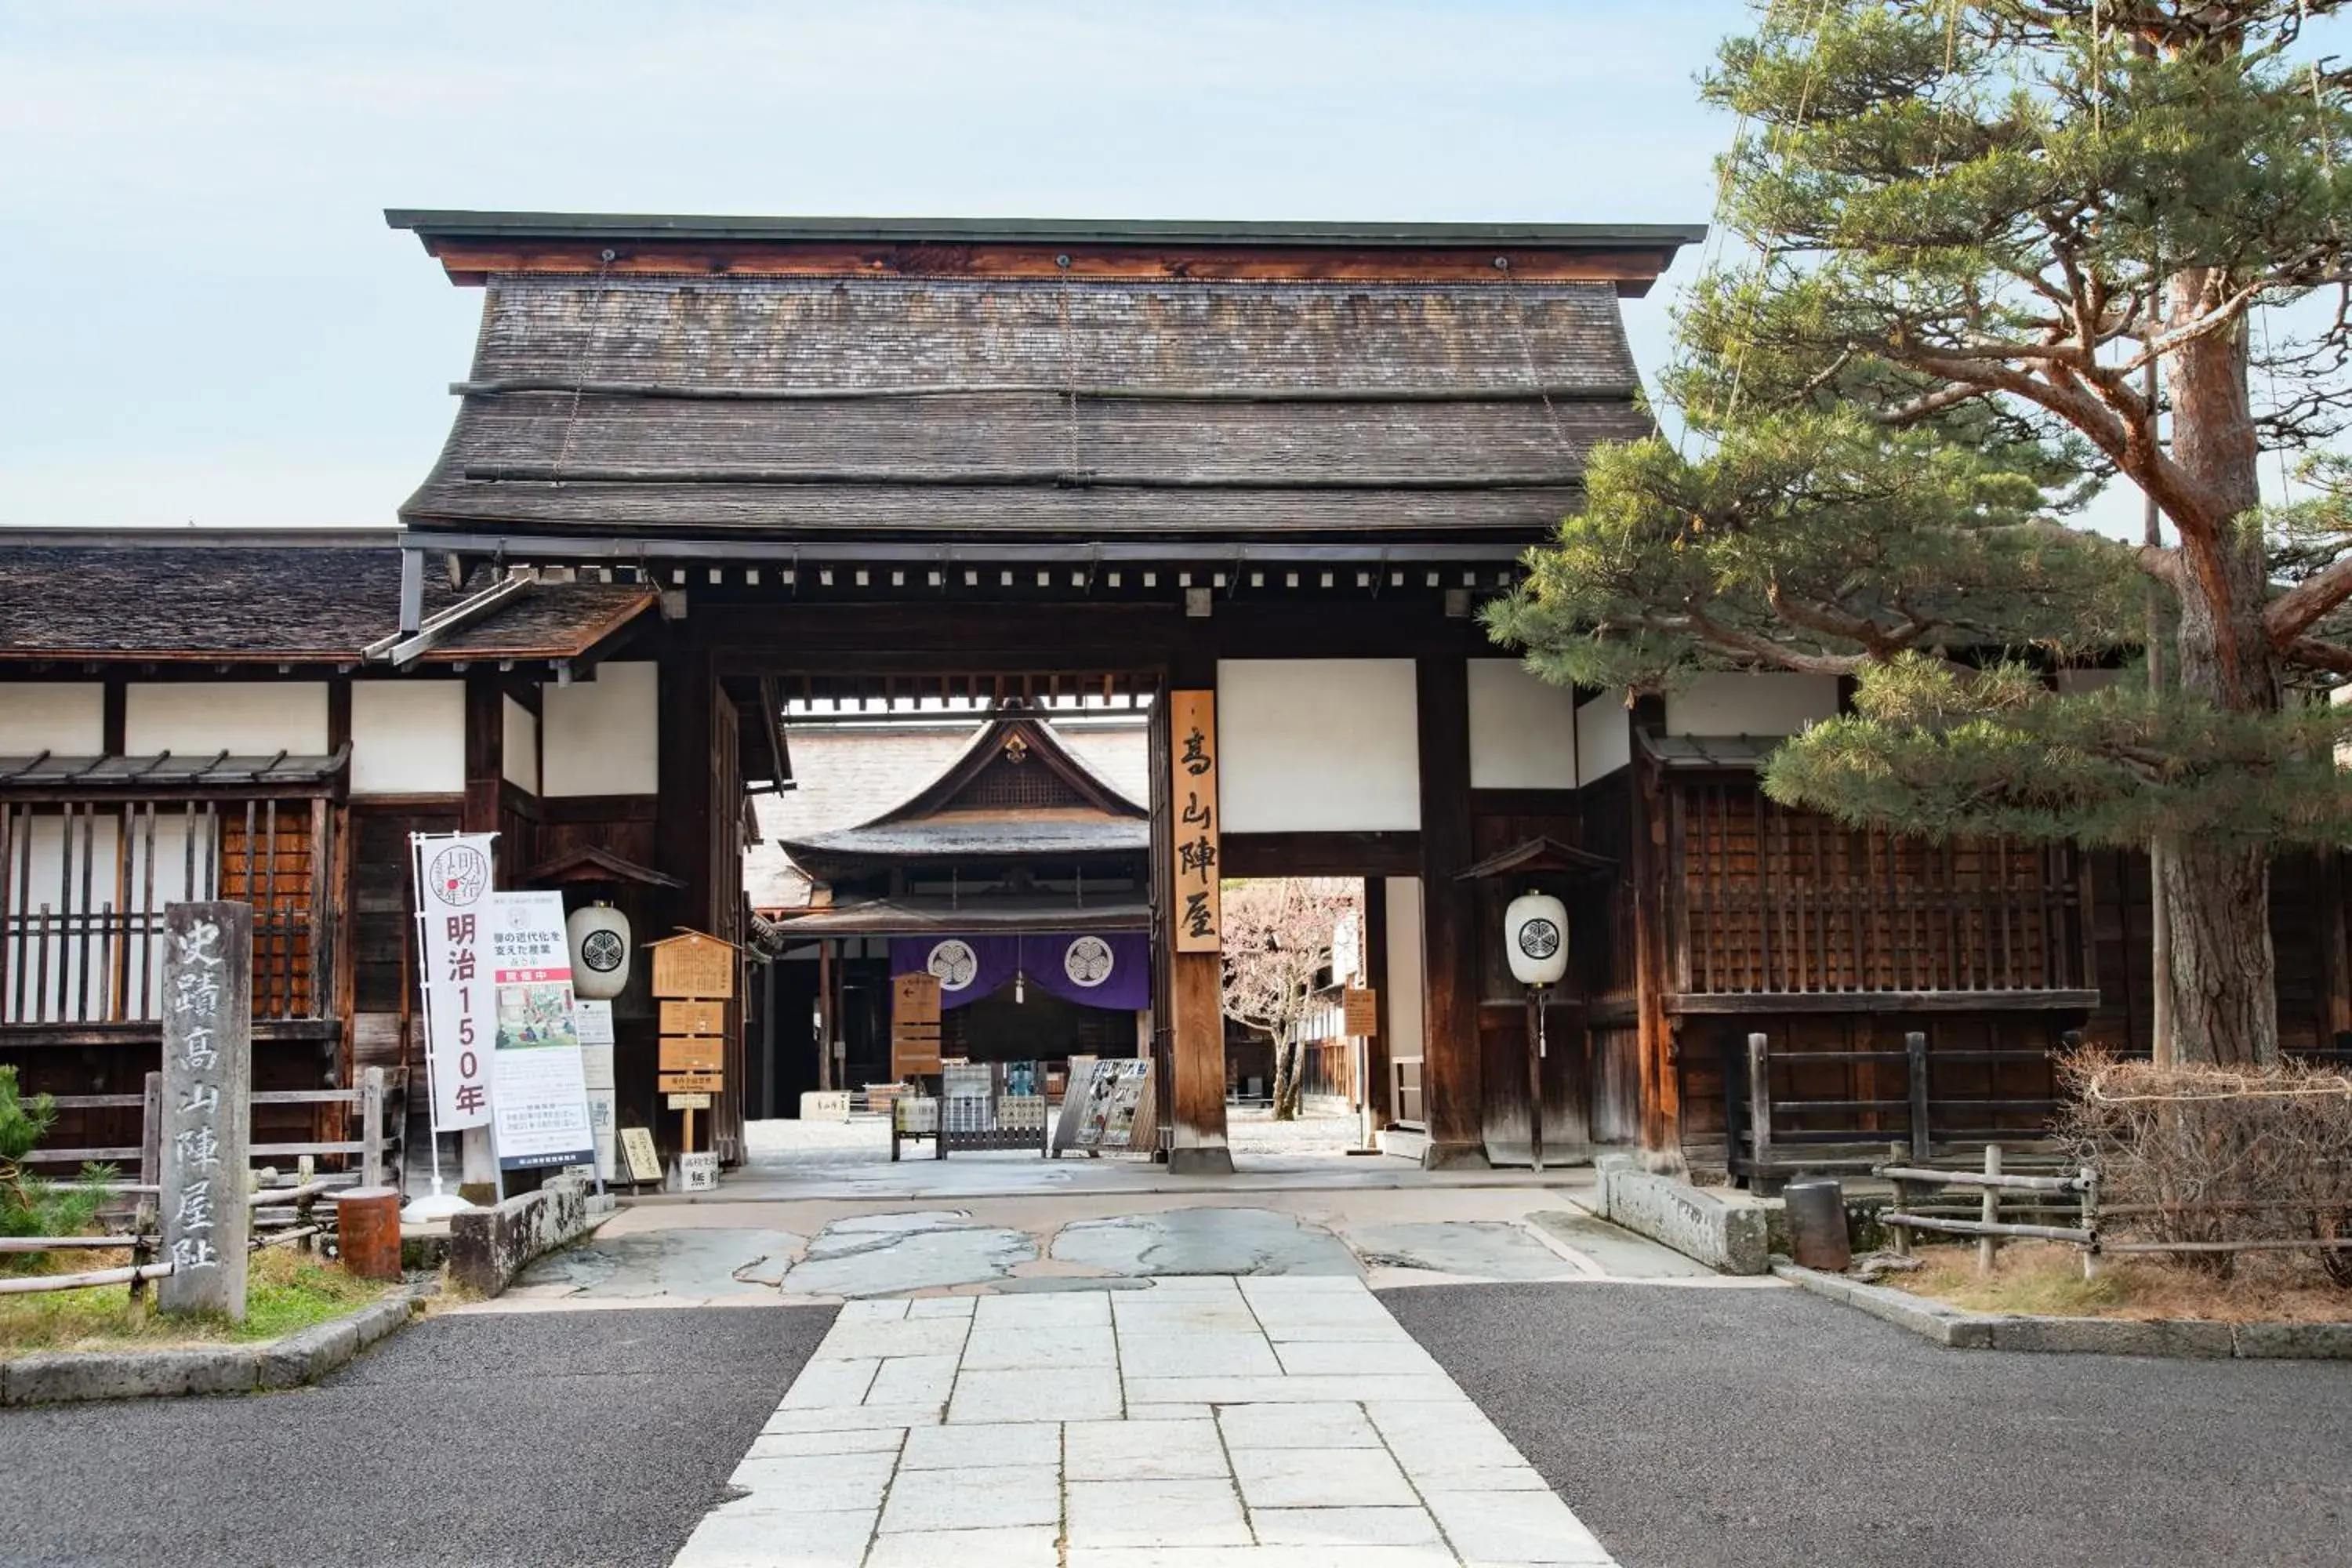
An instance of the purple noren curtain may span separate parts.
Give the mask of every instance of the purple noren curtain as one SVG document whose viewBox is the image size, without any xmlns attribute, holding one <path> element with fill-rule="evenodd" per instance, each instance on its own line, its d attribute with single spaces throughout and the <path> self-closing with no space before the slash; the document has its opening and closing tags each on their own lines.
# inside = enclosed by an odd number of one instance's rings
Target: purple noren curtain
<svg viewBox="0 0 2352 1568">
<path fill-rule="evenodd" d="M 892 976 L 929 971 L 940 976 L 942 1005 L 948 1009 L 966 1005 L 1009 986 L 1017 972 L 1029 983 L 1073 1003 L 1111 1010 L 1138 1011 L 1150 1006 L 1150 942 L 1145 932 L 1046 933 L 892 938 L 890 947 Z"/>
</svg>

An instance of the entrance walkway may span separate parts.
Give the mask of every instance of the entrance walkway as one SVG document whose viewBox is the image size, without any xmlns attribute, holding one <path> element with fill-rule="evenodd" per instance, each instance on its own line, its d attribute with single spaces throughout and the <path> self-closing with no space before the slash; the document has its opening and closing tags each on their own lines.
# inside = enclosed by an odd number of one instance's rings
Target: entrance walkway
<svg viewBox="0 0 2352 1568">
<path fill-rule="evenodd" d="M 696 1530 L 673 1568 L 1433 1568 L 1462 1563 L 1610 1565 L 1615 1561 L 1454 1383 L 1355 1278 L 1297 1276 L 1161 1278 L 1150 1289 L 849 1302 L 730 1479 L 741 1494 L 712 1510 Z"/>
</svg>

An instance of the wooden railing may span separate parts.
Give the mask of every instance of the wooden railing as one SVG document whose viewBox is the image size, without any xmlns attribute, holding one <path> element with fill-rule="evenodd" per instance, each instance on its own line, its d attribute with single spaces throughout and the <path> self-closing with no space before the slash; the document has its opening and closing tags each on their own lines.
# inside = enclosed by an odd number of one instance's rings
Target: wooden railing
<svg viewBox="0 0 2352 1568">
<path fill-rule="evenodd" d="M 378 1185 L 398 1172 L 405 1121 L 405 1080 L 377 1066 L 363 1069 L 359 1086 L 349 1089 L 253 1091 L 248 1098 L 252 1106 L 287 1105 L 355 1108 L 361 1134 L 354 1139 L 253 1143 L 249 1153 L 258 1161 L 333 1157 L 358 1163 L 356 1171 L 345 1173 L 359 1185 Z M 142 1136 L 139 1146 L 37 1148 L 20 1158 L 19 1163 L 80 1167 L 85 1164 L 136 1165 L 139 1185 L 154 1186 L 161 1181 L 162 1073 L 150 1072 L 142 1094 L 59 1095 L 49 1097 L 56 1110 L 141 1110 Z"/>
<path fill-rule="evenodd" d="M 326 797 L 286 798 L 0 802 L 0 1025 L 59 1030 L 147 1024 L 158 1019 L 164 910 L 169 903 L 228 898 L 251 904 L 254 913 L 252 1016 L 257 1023 L 320 1019 L 330 1015 L 331 988 L 320 978 L 333 973 L 335 812 Z"/>
</svg>

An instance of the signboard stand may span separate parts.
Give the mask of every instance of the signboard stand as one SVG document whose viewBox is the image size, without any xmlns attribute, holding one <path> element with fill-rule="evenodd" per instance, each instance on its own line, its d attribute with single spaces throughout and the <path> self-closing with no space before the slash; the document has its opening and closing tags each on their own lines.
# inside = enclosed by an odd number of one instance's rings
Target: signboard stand
<svg viewBox="0 0 2352 1568">
<path fill-rule="evenodd" d="M 653 957 L 651 993 L 662 1001 L 658 1084 L 669 1108 L 683 1112 L 677 1171 L 681 1191 L 707 1191 L 716 1187 L 718 1155 L 696 1150 L 696 1112 L 710 1110 L 715 1095 L 724 1092 L 726 1004 L 733 996 L 739 957 L 734 946 L 707 933 L 686 929 L 673 936 L 646 945 Z"/>
</svg>

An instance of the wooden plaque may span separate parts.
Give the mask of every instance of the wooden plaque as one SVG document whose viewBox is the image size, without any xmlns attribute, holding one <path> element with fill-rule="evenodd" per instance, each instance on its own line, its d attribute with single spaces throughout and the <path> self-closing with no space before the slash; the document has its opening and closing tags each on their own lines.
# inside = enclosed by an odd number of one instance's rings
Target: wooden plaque
<svg viewBox="0 0 2352 1568">
<path fill-rule="evenodd" d="M 689 997 L 725 1000 L 733 996 L 737 955 L 733 946 L 707 934 L 690 930 L 646 946 L 653 955 L 651 990 L 656 997 Z"/>
<path fill-rule="evenodd" d="M 714 1093 L 723 1090 L 723 1075 L 715 1071 L 665 1071 L 658 1074 L 657 1086 L 663 1093 Z"/>
<path fill-rule="evenodd" d="M 659 1040 L 659 1069 L 663 1072 L 718 1072 L 723 1070 L 723 1040 L 713 1037 L 665 1037 Z"/>
<path fill-rule="evenodd" d="M 938 977 L 924 972 L 898 976 L 892 983 L 892 1073 L 898 1079 L 940 1072 L 941 985 Z"/>
<path fill-rule="evenodd" d="M 674 1110 L 709 1110 L 711 1103 L 711 1095 L 708 1093 L 672 1093 L 666 1096 L 666 1102 L 668 1109 Z"/>
<path fill-rule="evenodd" d="M 1171 917 L 1177 952 L 1215 952 L 1221 950 L 1220 849 L 1221 820 L 1218 801 L 1214 693 L 1204 689 L 1169 692 L 1171 839 Z"/>
<path fill-rule="evenodd" d="M 671 999 L 661 1002 L 659 1017 L 660 1034 L 667 1036 L 717 1036 L 725 1034 L 726 1005 L 720 1001 Z"/>
<path fill-rule="evenodd" d="M 650 1130 L 643 1127 L 621 1129 L 620 1138 L 623 1153 L 632 1184 L 658 1184 L 663 1178 L 663 1172 Z"/>
<path fill-rule="evenodd" d="M 1343 1032 L 1349 1037 L 1368 1038 L 1374 1037 L 1378 1031 L 1378 994 L 1376 989 L 1366 987 L 1348 987 L 1343 994 Z"/>
</svg>

